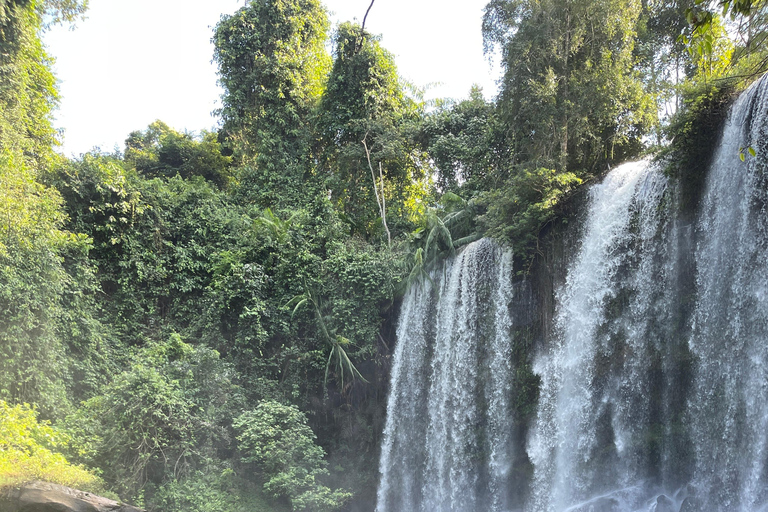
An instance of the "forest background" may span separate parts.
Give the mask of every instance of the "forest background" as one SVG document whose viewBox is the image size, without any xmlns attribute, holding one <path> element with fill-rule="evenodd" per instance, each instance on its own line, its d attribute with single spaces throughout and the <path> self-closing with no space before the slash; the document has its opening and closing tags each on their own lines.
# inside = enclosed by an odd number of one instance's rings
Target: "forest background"
<svg viewBox="0 0 768 512">
<path fill-rule="evenodd" d="M 41 32 L 54 23 L 73 23 L 88 7 L 78 0 L 0 0 L 0 488 L 38 477 L 112 495 L 154 511 L 297 510 L 372 510 L 378 476 L 378 455 L 399 301 L 410 283 L 427 279 L 432 266 L 470 241 L 489 235 L 514 249 L 516 271 L 523 276 L 537 262 L 539 239 L 559 217 L 572 192 L 619 162 L 652 153 L 664 160 L 668 174 L 694 183 L 704 171 L 700 148 L 711 147 L 727 101 L 766 69 L 768 12 L 763 1 L 491 0 L 484 11 L 483 36 L 488 52 L 499 51 L 504 72 L 496 99 L 487 102 L 476 87 L 465 100 L 425 103 L 419 88 L 400 79 L 393 57 L 363 25 L 349 22 L 332 27 L 319 0 L 254 0 L 219 22 L 212 35 L 223 94 L 217 130 L 184 134 L 159 121 L 129 134 L 122 150 L 66 158 L 53 151 L 59 142 L 51 121 L 59 95 Z M 530 401 L 515 406 L 531 411 L 539 381 L 528 366 L 530 346 L 520 345 L 515 383 L 531 390 Z"/>
</svg>

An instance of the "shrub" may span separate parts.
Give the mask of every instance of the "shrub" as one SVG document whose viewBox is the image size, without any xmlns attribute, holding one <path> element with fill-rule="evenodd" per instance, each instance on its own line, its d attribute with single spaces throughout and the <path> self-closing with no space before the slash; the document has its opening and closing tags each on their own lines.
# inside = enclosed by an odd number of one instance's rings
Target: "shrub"
<svg viewBox="0 0 768 512">
<path fill-rule="evenodd" d="M 66 447 L 71 440 L 45 422 L 38 422 L 36 411 L 27 404 L 11 406 L 4 401 L 0 401 L 0 489 L 16 486 L 32 480 L 41 480 L 94 492 L 103 492 L 103 483 L 100 478 L 82 467 L 70 464 L 62 454 L 55 451 Z"/>
</svg>

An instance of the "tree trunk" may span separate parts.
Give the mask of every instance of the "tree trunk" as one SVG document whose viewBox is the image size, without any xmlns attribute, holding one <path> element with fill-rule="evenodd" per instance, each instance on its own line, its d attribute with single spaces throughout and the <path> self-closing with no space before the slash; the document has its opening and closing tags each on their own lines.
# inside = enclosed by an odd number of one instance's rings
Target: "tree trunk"
<svg viewBox="0 0 768 512">
<path fill-rule="evenodd" d="M 564 56 L 563 57 L 564 67 L 562 79 L 562 113 L 560 141 L 559 163 L 560 171 L 567 171 L 569 125 L 569 81 L 570 75 L 569 64 L 569 60 L 571 40 L 571 3 L 567 1 L 565 12 Z"/>
</svg>

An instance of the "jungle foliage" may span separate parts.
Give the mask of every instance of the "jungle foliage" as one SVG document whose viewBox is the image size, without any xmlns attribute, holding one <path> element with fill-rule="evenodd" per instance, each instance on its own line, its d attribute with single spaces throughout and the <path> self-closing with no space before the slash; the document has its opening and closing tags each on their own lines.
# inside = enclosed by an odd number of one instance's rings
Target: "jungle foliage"
<svg viewBox="0 0 768 512">
<path fill-rule="evenodd" d="M 0 0 L 0 485 L 39 477 L 111 492 L 153 511 L 321 511 L 372 509 L 398 302 L 405 288 L 468 243 L 488 235 L 513 248 L 519 273 L 535 264 L 539 238 L 577 187 L 623 160 L 668 144 L 679 157 L 669 171 L 691 184 L 702 170 L 685 149 L 708 143 L 729 98 L 768 66 L 764 43 L 768 18 L 763 1 L 707 3 L 696 0 L 490 0 L 484 13 L 483 32 L 488 49 L 499 49 L 504 69 L 499 97 L 488 101 L 476 87 L 462 100 L 440 100 L 428 107 L 415 87 L 403 81 L 380 39 L 353 22 L 332 29 L 319 0 L 252 0 L 217 25 L 212 37 L 223 90 L 219 131 L 183 134 L 159 121 L 128 134 L 123 152 L 91 152 L 73 160 L 58 156 L 51 118 L 58 96 L 50 59 L 39 38 L 46 23 L 74 21 L 86 7 L 75 0 Z M 535 400 L 538 384 L 523 352 L 515 355 L 527 376 L 525 396 Z M 8 467 L 39 468 L 18 474 Z"/>
</svg>

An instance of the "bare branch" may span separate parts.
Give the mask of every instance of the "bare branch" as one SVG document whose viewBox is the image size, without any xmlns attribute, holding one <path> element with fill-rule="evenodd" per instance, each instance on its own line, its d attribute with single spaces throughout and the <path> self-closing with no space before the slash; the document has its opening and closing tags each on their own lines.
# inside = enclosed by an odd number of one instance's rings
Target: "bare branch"
<svg viewBox="0 0 768 512">
<path fill-rule="evenodd" d="M 375 0 L 371 0 L 371 2 L 364 16 L 361 27 L 361 32 L 364 31 L 367 17 L 373 5 Z"/>
<path fill-rule="evenodd" d="M 382 166 L 383 163 L 379 162 L 380 187 L 381 195 L 381 209 L 383 225 L 386 231 L 388 239 L 388 246 L 391 247 L 391 237 L 390 232 L 388 228 L 386 217 L 386 203 L 384 191 L 384 180 Z"/>
</svg>

